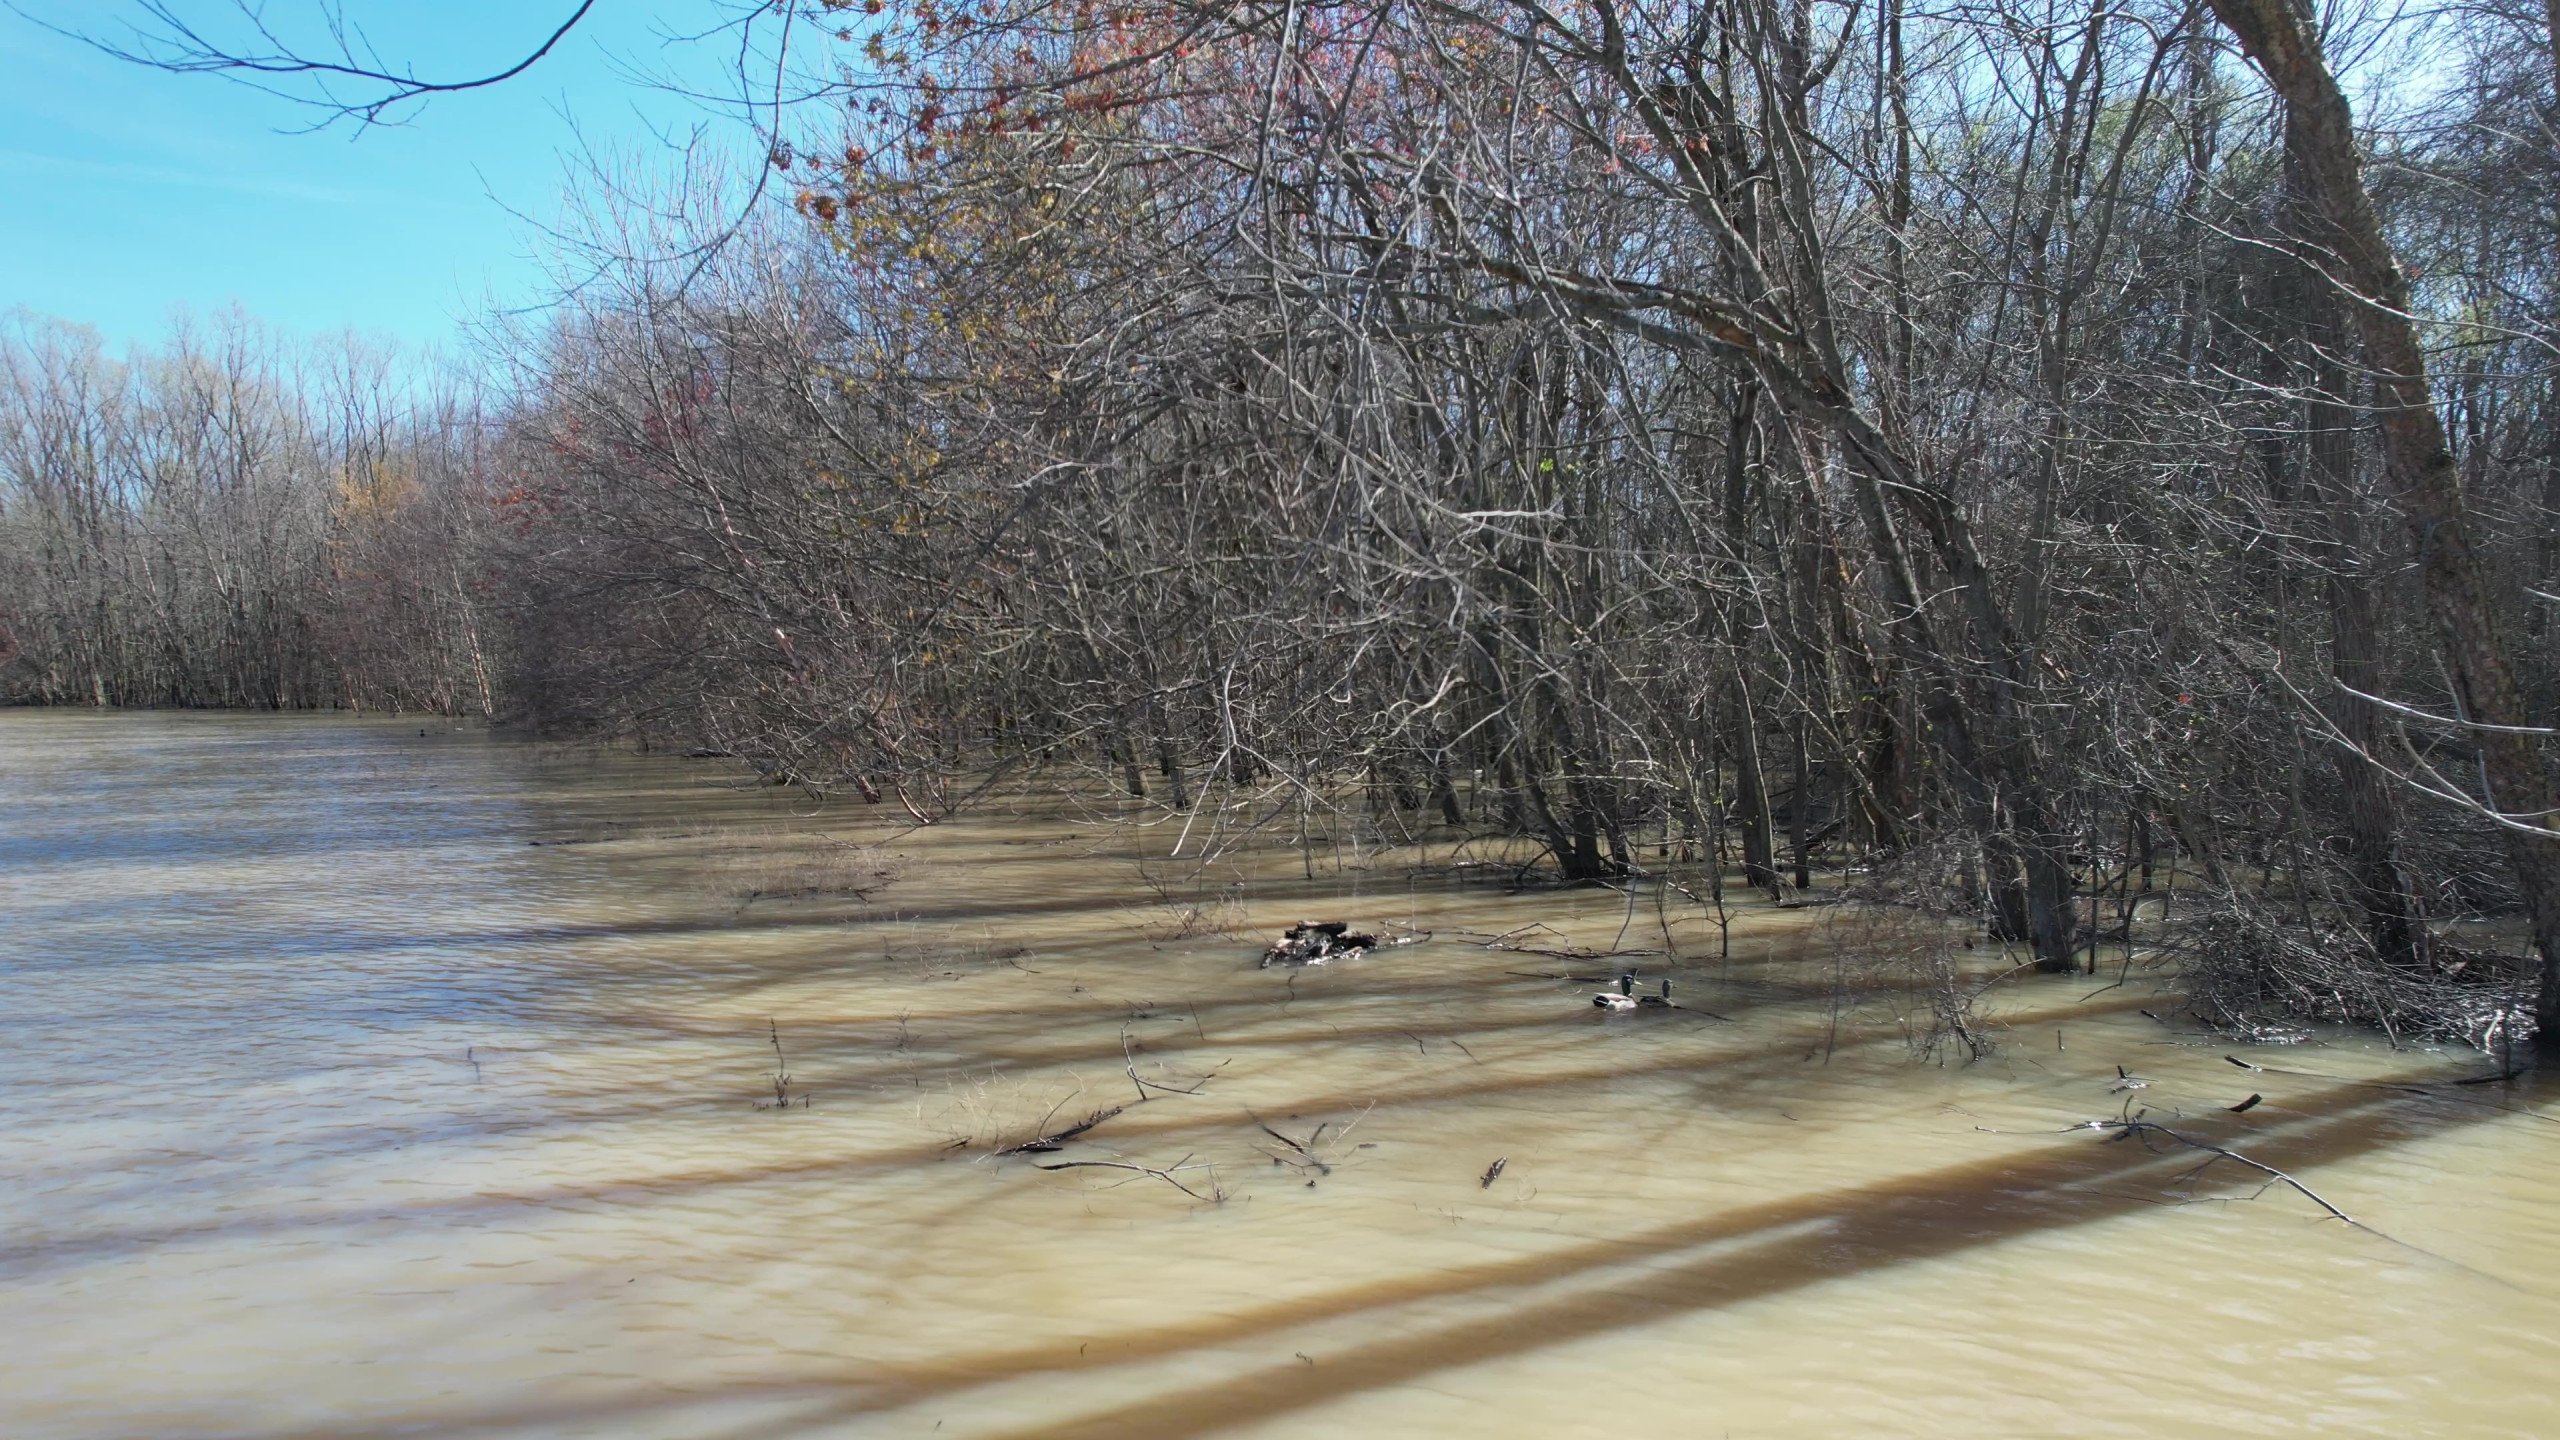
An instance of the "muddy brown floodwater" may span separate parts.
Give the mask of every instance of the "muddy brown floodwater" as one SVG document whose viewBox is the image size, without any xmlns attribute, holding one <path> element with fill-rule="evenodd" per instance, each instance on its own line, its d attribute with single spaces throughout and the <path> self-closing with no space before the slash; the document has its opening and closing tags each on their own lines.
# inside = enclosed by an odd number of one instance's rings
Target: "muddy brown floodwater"
<svg viewBox="0 0 2560 1440">
<path fill-rule="evenodd" d="M 1997 990 L 2000 1054 L 1971 1065 L 1916 1061 L 1901 1028 L 1870 1008 L 1834 1027 L 1832 911 L 1746 910 L 1729 956 L 1693 914 L 1670 929 L 1678 954 L 1638 958 L 1694 1010 L 1606 1015 L 1549 975 L 1609 968 L 1496 949 L 1456 933 L 1529 932 L 1537 945 L 1666 948 L 1651 902 L 1414 881 L 1388 861 L 1307 882 L 1294 852 L 1188 916 L 1167 831 L 1104 827 L 1029 800 L 919 833 L 862 806 L 807 815 L 711 764 L 573 753 L 411 722 L 66 713 L 0 716 L 0 1433 L 10 1437 L 2545 1435 L 2560 1433 L 2560 1104 L 2531 1086 L 2441 1084 L 2490 1069 L 2466 1052 L 2397 1051 L 2354 1035 L 2251 1051 L 2144 1016 L 2164 998 L 2139 976 L 2024 980 Z M 2370 1229 L 2196 1154 L 2069 1129 L 2135 1101 L 2294 1175 Z M 1296 972 L 1254 968 L 1265 933 L 1305 913 L 1432 931 L 1438 938 Z M 1052 1153 L 989 1152 L 1114 1106 L 1128 1107 Z M 760 1112 L 779 1031 L 795 1106 Z M 863 898 L 754 894 L 860 884 Z"/>
</svg>

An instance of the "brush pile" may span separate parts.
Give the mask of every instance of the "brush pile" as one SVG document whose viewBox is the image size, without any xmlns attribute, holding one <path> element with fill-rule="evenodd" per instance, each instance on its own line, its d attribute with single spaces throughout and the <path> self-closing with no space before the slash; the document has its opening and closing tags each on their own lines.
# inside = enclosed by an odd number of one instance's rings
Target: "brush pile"
<svg viewBox="0 0 2560 1440">
<path fill-rule="evenodd" d="M 2378 1026 L 2396 1042 L 2448 1041 L 2494 1055 L 2532 1036 L 2535 972 L 2531 960 L 2462 949 L 2443 936 L 2432 938 L 2424 967 L 2397 967 L 2384 962 L 2355 928 L 2345 923 L 2289 924 L 2266 908 L 2227 897 L 2198 904 L 2167 948 L 2180 953 L 2189 1012 L 2220 1031 L 2262 1043 L 2299 1042 L 2307 1037 L 2302 1020 Z"/>
<path fill-rule="evenodd" d="M 1364 954 L 1380 944 L 1376 936 L 1350 932 L 1348 923 L 1303 921 L 1286 929 L 1281 940 L 1267 949 L 1261 959 L 1261 966 L 1323 964 L 1335 959 Z"/>
</svg>

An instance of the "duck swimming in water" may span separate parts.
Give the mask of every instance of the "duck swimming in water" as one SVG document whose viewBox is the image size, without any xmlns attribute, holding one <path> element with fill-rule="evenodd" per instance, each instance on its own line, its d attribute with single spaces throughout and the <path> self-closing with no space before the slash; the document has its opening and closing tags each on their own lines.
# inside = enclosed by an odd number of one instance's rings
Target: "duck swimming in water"
<svg viewBox="0 0 2560 1440">
<path fill-rule="evenodd" d="M 1631 1010 L 1639 1008 L 1668 1008 L 1671 1004 L 1671 982 L 1667 977 L 1660 981 L 1658 993 L 1637 996 L 1634 992 L 1635 979 L 1633 971 L 1621 973 L 1617 992 L 1602 991 L 1594 995 L 1592 1002 L 1595 1008 L 1613 1011 Z"/>
</svg>

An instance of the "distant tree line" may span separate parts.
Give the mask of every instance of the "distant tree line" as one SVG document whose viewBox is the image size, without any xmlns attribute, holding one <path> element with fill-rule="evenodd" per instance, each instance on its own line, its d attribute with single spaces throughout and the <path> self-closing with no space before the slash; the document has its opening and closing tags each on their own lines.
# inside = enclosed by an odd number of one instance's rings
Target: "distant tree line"
<svg viewBox="0 0 2560 1440">
<path fill-rule="evenodd" d="M 2217 923 L 2191 935 L 2226 1016 L 2309 1011 L 2488 1035 L 2531 976 L 2484 951 L 2534 950 L 2544 1025 L 2560 1020 L 2560 852 L 2547 732 L 2560 691 L 2560 11 L 2492 0 L 2425 23 L 2311 14 L 2283 0 L 1922 8 L 1906 1 L 904 0 L 791 10 L 839 37 L 845 62 L 766 160 L 797 208 L 729 229 L 718 194 L 676 194 L 598 224 L 594 274 L 519 342 L 489 408 L 425 405 L 380 428 L 331 367 L 284 385 L 268 361 L 191 339 L 125 373 L 57 335 L 13 339 L 0 508 L 13 695 L 62 703 L 428 704 L 719 747 L 783 779 L 943 815 L 991 776 L 1079 768 L 1160 815 L 1176 852 L 1352 816 L 1393 839 L 1450 827 L 1523 838 L 1559 879 L 1603 882 L 1728 856 L 1751 887 L 1805 886 L 1823 855 L 1954 893 L 2049 971 L 2085 966 L 2136 895 L 2183 883 Z M 2511 924 L 2505 941 L 2449 938 L 2471 918 Z"/>
<path fill-rule="evenodd" d="M 0 670 L 0 699 L 41 704 L 271 708 L 349 707 L 495 713 L 495 654 L 506 623 L 492 612 L 488 536 L 499 519 L 477 451 L 490 432 L 465 393 L 420 394 L 389 357 L 353 342 L 296 349 L 239 316 L 181 328 L 165 345 L 121 361 L 108 358 L 92 332 L 21 315 L 0 329 L 0 623 L 19 658 Z"/>
</svg>

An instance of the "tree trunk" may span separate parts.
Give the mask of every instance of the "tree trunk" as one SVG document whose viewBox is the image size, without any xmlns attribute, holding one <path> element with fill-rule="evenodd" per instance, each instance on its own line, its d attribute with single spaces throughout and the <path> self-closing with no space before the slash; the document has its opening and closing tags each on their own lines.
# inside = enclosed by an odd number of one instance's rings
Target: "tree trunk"
<svg viewBox="0 0 2560 1440">
<path fill-rule="evenodd" d="M 2421 344 L 2410 314 L 2410 290 L 2362 180 L 2350 107 L 2301 11 L 2286 0 L 2210 0 L 2213 11 L 2289 106 L 2288 140 L 2337 243 L 2326 268 L 2354 305 L 2367 368 L 2372 374 L 2388 475 L 2412 536 L 2424 587 L 2463 719 L 2476 727 L 2487 809 L 2533 817 L 2501 823 L 2506 854 L 2527 905 L 2542 974 L 2537 1017 L 2545 1033 L 2560 1034 L 2560 839 L 2538 817 L 2552 806 L 2552 780 L 2534 736 L 2527 733 L 2519 689 L 2471 533 L 2460 476 L 2431 393 Z"/>
<path fill-rule="evenodd" d="M 2388 779 L 2371 759 L 2381 739 L 2381 716 L 2365 695 L 2379 694 L 2385 681 L 2373 578 L 2367 573 L 2355 459 L 2355 427 L 2347 330 L 2335 290 L 2315 268 L 2298 260 L 2286 268 L 2286 309 L 2299 321 L 2302 345 L 2303 490 L 2327 513 L 2328 534 L 2311 545 L 2323 565 L 2331 633 L 2331 673 L 2336 690 L 2325 706 L 2331 724 L 2354 748 L 2335 750 L 2344 861 L 2368 942 L 2384 963 L 2403 969 L 2423 968 L 2425 932 L 2400 860 L 2398 808 Z M 2330 249 L 2328 223 L 2305 205 L 2301 141 L 2288 111 L 2285 224 L 2289 232 L 2315 250 Z M 2289 452 L 2280 442 L 2271 447 L 2278 465 Z"/>
<path fill-rule="evenodd" d="M 1755 889 L 1775 891 L 1779 884 L 1774 845 L 1775 824 L 1769 799 L 1758 718 L 1744 670 L 1737 664 L 1735 776 L 1735 803 L 1731 808 L 1733 821 L 1741 836 L 1745 883 Z"/>
<path fill-rule="evenodd" d="M 1812 787 L 1806 717 L 1798 716 L 1793 729 L 1793 753 L 1794 785 L 1790 808 L 1790 840 L 1792 852 L 1793 882 L 1799 892 L 1811 889 L 1810 850 Z"/>
</svg>

